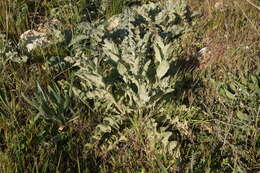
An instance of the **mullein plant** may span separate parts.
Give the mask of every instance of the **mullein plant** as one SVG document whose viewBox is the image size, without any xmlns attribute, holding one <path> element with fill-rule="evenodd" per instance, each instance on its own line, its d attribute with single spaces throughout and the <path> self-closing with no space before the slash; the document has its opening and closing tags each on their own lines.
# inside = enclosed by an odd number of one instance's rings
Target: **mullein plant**
<svg viewBox="0 0 260 173">
<path fill-rule="evenodd" d="M 180 1 L 175 2 L 168 0 L 162 3 L 148 3 L 138 7 L 132 6 L 124 9 L 122 13 L 111 17 L 108 21 L 101 20 L 91 23 L 85 22 L 79 25 L 76 36 L 72 40 L 70 46 L 77 56 L 66 57 L 66 61 L 79 68 L 75 73 L 77 84 L 72 86 L 72 90 L 77 98 L 87 105 L 93 102 L 93 107 L 94 111 L 99 112 L 102 120 L 96 127 L 92 135 L 91 141 L 85 145 L 89 148 L 95 148 L 99 143 L 106 152 L 107 150 L 124 138 L 120 132 L 124 127 L 131 126 L 131 119 L 136 116 L 141 117 L 149 123 L 155 124 L 161 122 L 167 121 L 170 126 L 176 126 L 177 121 L 168 121 L 170 117 L 164 116 L 164 106 L 167 102 L 167 96 L 171 95 L 174 90 L 176 80 L 170 75 L 176 59 L 172 56 L 179 45 L 172 44 L 181 37 L 189 28 L 188 19 L 191 17 L 184 2 Z M 169 138 L 174 133 L 166 128 L 159 133 L 168 133 L 163 145 L 173 149 L 177 146 L 176 141 L 170 141 Z M 60 81 L 62 86 L 71 85 L 64 81 Z M 160 140 L 155 141 L 160 143 Z M 147 111 L 149 114 L 145 115 Z"/>
</svg>

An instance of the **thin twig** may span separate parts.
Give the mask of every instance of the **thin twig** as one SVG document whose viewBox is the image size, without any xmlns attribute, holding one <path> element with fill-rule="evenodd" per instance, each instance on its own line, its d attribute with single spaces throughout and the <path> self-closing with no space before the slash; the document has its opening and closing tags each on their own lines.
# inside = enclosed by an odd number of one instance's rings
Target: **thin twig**
<svg viewBox="0 0 260 173">
<path fill-rule="evenodd" d="M 259 10 L 260 10 L 260 7 L 256 5 L 249 0 L 246 0 L 247 2 Z"/>
</svg>

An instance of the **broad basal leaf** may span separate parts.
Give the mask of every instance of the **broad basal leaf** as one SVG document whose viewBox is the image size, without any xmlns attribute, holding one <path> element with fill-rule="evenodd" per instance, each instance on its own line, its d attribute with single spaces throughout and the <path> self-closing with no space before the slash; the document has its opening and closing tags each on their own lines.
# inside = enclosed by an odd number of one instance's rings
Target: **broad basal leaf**
<svg viewBox="0 0 260 173">
<path fill-rule="evenodd" d="M 165 75 L 168 71 L 170 67 L 170 64 L 167 62 L 169 61 L 163 60 L 159 65 L 157 68 L 156 74 L 157 72 L 157 76 L 160 80 L 164 75 L 165 77 Z"/>
</svg>

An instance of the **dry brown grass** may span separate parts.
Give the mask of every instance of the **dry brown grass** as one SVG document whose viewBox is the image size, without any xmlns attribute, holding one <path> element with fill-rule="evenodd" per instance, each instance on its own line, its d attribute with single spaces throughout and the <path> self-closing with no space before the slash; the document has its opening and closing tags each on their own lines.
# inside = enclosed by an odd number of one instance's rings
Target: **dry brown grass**
<svg viewBox="0 0 260 173">
<path fill-rule="evenodd" d="M 245 0 L 236 1 L 230 0 L 225 1 L 221 0 L 205 0 L 201 1 L 195 0 L 189 0 L 189 3 L 193 10 L 199 11 L 202 15 L 203 20 L 198 24 L 202 31 L 205 31 L 202 42 L 205 47 L 207 47 L 207 50 L 205 54 L 200 60 L 200 69 L 204 69 L 204 70 L 210 66 L 219 66 L 225 68 L 235 71 L 241 70 L 241 66 L 245 66 L 244 60 L 246 59 L 248 62 L 252 62 L 252 65 L 248 64 L 249 66 L 253 65 L 257 57 L 257 53 L 259 56 L 259 49 L 260 33 L 259 35 L 260 27 L 259 22 L 260 18 L 260 14 L 258 10 L 251 5 Z"/>
</svg>

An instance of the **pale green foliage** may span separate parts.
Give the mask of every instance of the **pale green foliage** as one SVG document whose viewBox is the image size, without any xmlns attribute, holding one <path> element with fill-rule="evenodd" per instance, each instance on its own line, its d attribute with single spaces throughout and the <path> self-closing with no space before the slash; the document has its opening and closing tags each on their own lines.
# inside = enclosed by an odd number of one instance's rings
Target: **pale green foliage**
<svg viewBox="0 0 260 173">
<path fill-rule="evenodd" d="M 170 0 L 163 3 L 151 3 L 136 7 L 126 8 L 121 14 L 114 16 L 106 22 L 100 21 L 93 23 L 84 23 L 78 27 L 79 34 L 73 38 L 71 44 L 77 55 L 66 59 L 80 69 L 75 73 L 80 82 L 80 86 L 74 86 L 73 90 L 76 96 L 81 99 L 84 103 L 89 104 L 90 100 L 94 100 L 94 109 L 101 114 L 103 118 L 103 122 L 98 125 L 92 136 L 92 141 L 87 146 L 92 148 L 98 143 L 108 147 L 101 147 L 106 151 L 124 138 L 119 131 L 120 128 L 124 128 L 130 121 L 132 117 L 139 116 L 145 116 L 153 121 L 157 120 L 159 114 L 163 114 L 164 110 L 162 107 L 166 101 L 166 96 L 172 93 L 174 89 L 175 80 L 171 80 L 170 73 L 171 67 L 175 60 L 172 55 L 176 46 L 172 44 L 187 28 L 186 18 L 188 14 L 184 4 L 177 6 Z M 171 143 L 168 138 L 173 134 L 165 129 L 159 134 L 155 134 L 154 140 L 158 141 L 162 140 L 163 146 L 172 149 L 176 147 L 177 141 Z M 81 46 L 88 43 L 91 54 L 88 54 L 86 47 Z M 156 142 L 152 142 L 154 146 Z M 107 137 L 104 138 L 105 133 Z"/>
<path fill-rule="evenodd" d="M 178 159 L 180 157 L 179 142 L 175 140 L 171 140 L 172 135 L 173 135 L 171 131 L 167 131 L 167 128 L 169 127 L 160 127 L 158 130 L 158 123 L 156 123 L 154 119 L 151 119 L 146 122 L 147 134 L 147 141 L 149 145 L 149 150 L 156 153 L 157 154 L 169 154 L 175 157 L 174 158 L 174 159 Z"/>
<path fill-rule="evenodd" d="M 1 34 L 0 32 L 0 62 L 3 62 L 0 64 L 5 64 L 9 61 L 11 61 L 19 63 L 23 63 L 27 61 L 28 59 L 29 58 L 25 55 L 20 55 L 13 45 L 11 43 L 6 37 L 5 34 Z"/>
</svg>

